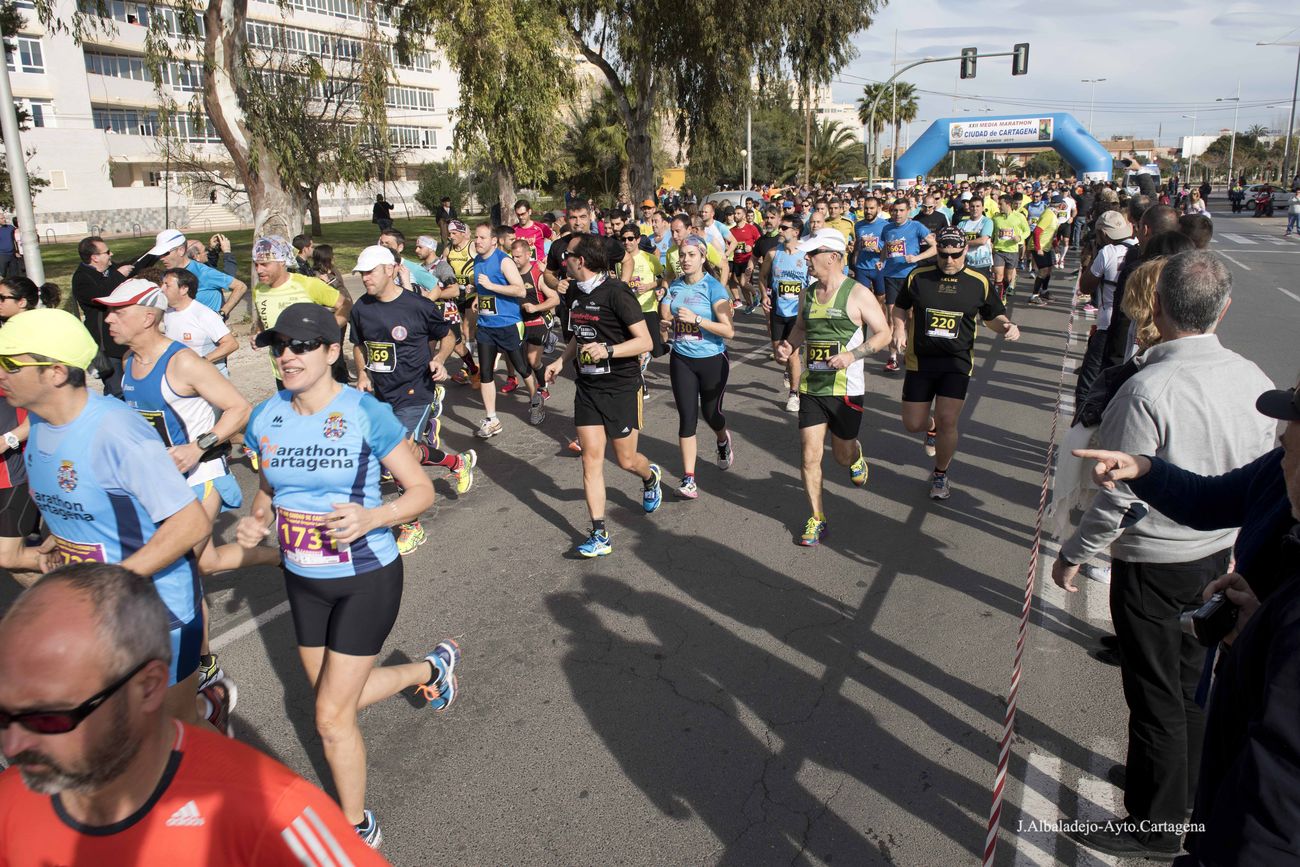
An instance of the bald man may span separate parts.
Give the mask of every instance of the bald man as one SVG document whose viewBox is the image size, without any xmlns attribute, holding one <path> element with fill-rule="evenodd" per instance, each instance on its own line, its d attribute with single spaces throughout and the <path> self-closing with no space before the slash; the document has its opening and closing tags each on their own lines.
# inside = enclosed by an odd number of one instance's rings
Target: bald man
<svg viewBox="0 0 1300 867">
<path fill-rule="evenodd" d="M 167 611 L 152 582 L 116 564 L 82 563 L 51 571 L 24 593 L 0 621 L 0 744 L 10 766 L 0 777 L 0 864 L 11 866 L 47 864 L 167 864 L 174 867 L 317 864 L 310 853 L 335 852 L 337 864 L 380 865 L 387 863 L 364 844 L 331 799 L 283 766 L 253 749 L 201 727 L 186 725 L 166 715 L 170 646 Z"/>
</svg>

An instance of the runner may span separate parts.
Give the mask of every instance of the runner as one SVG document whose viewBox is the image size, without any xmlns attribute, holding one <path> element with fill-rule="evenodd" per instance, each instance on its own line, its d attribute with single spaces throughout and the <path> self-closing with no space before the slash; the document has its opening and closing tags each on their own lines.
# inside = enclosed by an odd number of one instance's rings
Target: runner
<svg viewBox="0 0 1300 867">
<path fill-rule="evenodd" d="M 801 300 L 809 282 L 807 261 L 799 249 L 800 225 L 795 217 L 782 217 L 779 230 L 785 243 L 779 248 L 772 250 L 763 262 L 761 279 L 764 286 L 763 304 L 769 315 L 769 331 L 775 357 L 781 343 L 788 340 L 798 320 Z M 801 374 L 801 364 L 799 353 L 790 353 L 785 362 L 785 385 L 788 391 L 785 409 L 789 412 L 798 412 L 800 407 L 799 389 Z"/>
<path fill-rule="evenodd" d="M 357 840 L 336 805 L 323 792 L 254 748 L 170 718 L 162 700 L 172 653 L 167 636 L 168 613 L 150 580 L 114 564 L 83 563 L 57 569 L 16 600 L 0 623 L 0 720 L 4 727 L 4 750 L 13 765 L 0 776 L 0 864 L 15 867 L 55 864 L 116 865 L 166 864 L 170 867 L 284 867 L 326 864 L 308 852 L 331 853 L 330 864 L 375 867 L 388 863 Z"/>
<path fill-rule="evenodd" d="M 198 286 L 197 278 L 188 269 L 178 268 L 165 271 L 160 285 L 169 306 L 165 314 L 163 329 L 169 339 L 182 343 L 202 358 L 212 363 L 223 376 L 229 376 L 226 359 L 239 348 L 238 342 L 223 319 L 207 307 L 194 301 Z"/>
<path fill-rule="evenodd" d="M 837 230 L 844 236 L 846 245 L 852 245 L 855 233 L 854 221 L 846 213 L 844 204 L 839 197 L 833 197 L 828 200 L 828 207 L 829 215 L 826 221 L 826 226 Z"/>
<path fill-rule="evenodd" d="M 505 355 L 521 375 L 528 390 L 530 401 L 529 424 L 538 425 L 546 418 L 539 386 L 524 357 L 522 337 L 524 331 L 519 304 L 526 298 L 527 289 L 513 261 L 495 245 L 492 229 L 485 223 L 475 229 L 475 249 L 474 268 L 478 315 L 478 358 L 480 370 L 480 394 L 484 403 L 485 416 L 479 423 L 476 436 L 487 439 L 502 432 L 503 426 L 496 413 L 495 368 L 499 353 Z"/>
<path fill-rule="evenodd" d="M 455 341 L 454 353 L 461 359 L 462 367 L 451 378 L 459 384 L 473 383 L 477 388 L 479 371 L 477 363 L 465 342 L 461 327 L 462 318 L 458 301 L 461 291 L 457 272 L 451 266 L 447 259 L 438 255 L 436 241 L 431 236 L 423 235 L 417 239 L 415 252 L 425 270 L 434 275 L 438 285 L 438 289 L 422 292 L 423 296 L 441 306 L 443 320 L 452 331 Z"/>
<path fill-rule="evenodd" d="M 622 260 L 620 275 L 623 282 L 627 283 L 635 295 L 643 313 L 652 342 L 652 348 L 639 359 L 643 376 L 643 390 L 648 396 L 648 386 L 644 381 L 644 373 L 651 359 L 659 357 L 669 351 L 661 336 L 659 303 L 664 294 L 664 269 L 657 255 L 639 248 L 640 237 L 635 235 L 630 227 L 622 231 L 621 240 L 626 252 Z"/>
<path fill-rule="evenodd" d="M 541 261 L 532 258 L 533 245 L 525 239 L 517 239 L 512 243 L 511 257 L 525 285 L 526 293 L 520 305 L 524 333 L 525 359 L 534 376 L 540 398 L 530 408 L 530 424 L 538 425 L 545 416 L 544 404 L 550 397 L 549 390 L 545 388 L 544 366 L 542 362 L 545 347 L 549 344 L 554 348 L 555 336 L 548 326 L 550 311 L 559 305 L 559 295 L 541 280 Z M 625 235 L 635 227 L 629 227 L 624 230 Z"/>
<path fill-rule="evenodd" d="M 203 623 L 200 614 L 201 586 L 192 551 L 211 534 L 211 521 L 147 422 L 119 400 L 87 391 L 85 372 L 99 349 L 77 318 L 61 309 L 40 309 L 14 316 L 0 330 L 0 386 L 12 406 L 29 411 L 30 432 L 24 457 L 31 494 L 50 533 L 40 547 L 42 572 L 73 561 L 118 562 L 139 574 L 151 576 L 168 610 L 172 652 L 166 704 L 168 712 L 184 722 L 199 721 L 196 693 Z"/>
<path fill-rule="evenodd" d="M 854 226 L 853 275 L 856 281 L 872 290 L 883 308 L 886 302 L 886 292 L 882 267 L 880 235 L 891 222 L 880 214 L 880 200 L 874 196 L 867 196 L 863 206 L 863 215 Z"/>
<path fill-rule="evenodd" d="M 887 323 L 895 302 L 908 276 L 917 264 L 933 257 L 935 253 L 935 238 L 933 232 L 923 224 L 909 217 L 910 207 L 906 199 L 896 199 L 891 206 L 892 221 L 881 232 L 882 270 L 885 287 L 885 301 L 883 305 Z M 891 348 L 888 362 L 884 365 L 887 372 L 895 372 L 899 370 L 896 350 Z"/>
<path fill-rule="evenodd" d="M 721 283 L 705 272 L 708 243 L 692 237 L 680 252 L 680 263 L 683 273 L 669 287 L 660 307 L 660 317 L 672 334 L 670 373 L 675 404 L 679 415 L 679 441 L 683 462 L 683 478 L 676 492 L 684 498 L 695 499 L 698 495 L 695 470 L 698 447 L 696 433 L 700 413 L 715 434 L 719 468 L 725 470 L 731 467 L 734 459 L 733 442 L 722 407 L 730 367 L 725 341 L 734 336 L 733 310 L 728 293 Z"/>
<path fill-rule="evenodd" d="M 1004 306 L 988 277 L 966 267 L 967 245 L 966 233 L 956 226 L 941 230 L 937 238 L 937 265 L 920 267 L 910 274 L 893 310 L 894 342 L 900 351 L 906 350 L 906 372 L 903 386 L 902 417 L 905 428 L 912 433 L 925 432 L 925 454 L 936 458 L 928 495 L 934 499 L 948 499 L 950 495 L 948 472 L 958 442 L 958 422 L 973 371 L 974 342 L 978 330 L 977 315 L 991 329 L 1013 341 L 1019 339 L 1019 328 L 1007 318 Z"/>
<path fill-rule="evenodd" d="M 643 480 L 643 511 L 653 513 L 662 503 L 661 470 L 637 451 L 638 433 L 643 419 L 638 357 L 652 347 L 646 324 L 636 299 L 624 282 L 606 276 L 609 265 L 605 257 L 605 246 L 600 239 L 585 235 L 572 244 L 565 260 L 575 294 L 569 302 L 569 340 L 563 354 L 546 368 L 547 383 L 554 382 L 568 361 L 575 361 L 575 424 L 582 453 L 584 493 L 592 523 L 591 535 L 575 549 L 579 555 L 590 558 L 613 553 L 606 522 L 604 462 L 607 443 L 611 440 L 619 467 Z"/>
<path fill-rule="evenodd" d="M 831 434 L 832 452 L 837 463 L 848 468 L 853 485 L 865 487 L 869 471 L 858 439 L 865 388 L 863 359 L 887 346 L 891 339 L 884 313 L 867 288 L 842 275 L 846 247 L 841 232 L 826 228 L 799 244 L 797 249 L 805 256 L 812 281 L 803 296 L 799 318 L 788 339 L 777 344 L 778 360 L 785 361 L 800 345 L 805 347 L 805 369 L 800 381 L 799 421 L 802 450 L 802 478 L 812 513 L 799 541 L 802 546 L 817 546 L 828 529 L 822 501 L 822 459 L 827 431 Z"/>
<path fill-rule="evenodd" d="M 370 393 L 390 407 L 413 443 L 421 466 L 439 466 L 449 471 L 458 494 L 466 494 L 472 485 L 476 454 L 471 450 L 462 456 L 445 452 L 440 448 L 441 417 L 445 398 L 446 362 L 455 344 L 453 335 L 440 314 L 439 306 L 419 294 L 404 291 L 394 280 L 398 268 L 385 247 L 372 246 L 362 250 L 353 272 L 361 274 L 366 293 L 352 308 L 350 319 L 354 359 L 358 371 L 357 389 Z M 397 551 L 405 556 L 428 539 L 419 519 L 398 525 Z"/>
<path fill-rule="evenodd" d="M 414 687 L 434 710 L 447 710 L 457 697 L 458 645 L 444 639 L 420 662 L 376 667 L 375 661 L 398 616 L 404 569 L 390 528 L 416 519 L 433 504 L 433 487 L 406 441 L 406 431 L 390 409 L 374 397 L 331 379 L 330 366 L 342 349 L 342 332 L 336 320 L 318 304 L 290 305 L 256 340 L 276 358 L 286 387 L 255 407 L 245 434 L 245 444 L 258 452 L 262 471 L 250 512 L 236 527 L 239 544 L 254 549 L 273 536 L 278 544 L 301 661 L 315 694 L 315 722 L 344 815 L 367 845 L 377 848 L 383 838 L 375 815 L 365 807 L 366 771 L 364 743 L 356 721 L 359 709 Z M 397 499 L 384 504 L 380 491 L 381 468 L 391 471 L 402 491 Z"/>
<path fill-rule="evenodd" d="M 1037 306 L 1046 306 L 1051 299 L 1049 286 L 1054 264 L 1052 241 L 1058 226 L 1056 212 L 1050 207 L 1043 207 L 1035 223 L 1031 238 L 1032 258 L 1036 273 L 1035 283 L 1028 303 Z"/>
<path fill-rule="evenodd" d="M 670 225 L 672 243 L 665 255 L 665 268 L 664 275 L 667 282 L 671 283 L 681 274 L 679 262 L 681 247 L 690 236 L 705 237 L 702 233 L 696 234 L 691 224 L 693 219 L 684 214 L 678 214 L 672 218 Z M 718 273 L 715 277 L 725 284 L 729 278 L 729 265 L 715 245 L 710 244 L 707 261 Z"/>
<path fill-rule="evenodd" d="M 533 220 L 531 204 L 526 199 L 520 199 L 515 203 L 514 212 L 518 220 L 517 224 L 514 228 L 514 235 L 516 240 L 523 240 L 531 246 L 530 261 L 545 261 L 545 242 L 550 239 L 551 232 L 545 225 Z"/>
<path fill-rule="evenodd" d="M 736 242 L 735 252 L 731 264 L 732 298 L 748 313 L 753 312 L 757 304 L 753 288 L 754 245 L 758 242 L 762 234 L 760 228 L 750 220 L 748 210 L 742 206 L 735 209 L 736 223 L 731 229 L 731 233 Z"/>
<path fill-rule="evenodd" d="M 980 198 L 974 197 L 967 202 L 970 216 L 957 225 L 963 232 L 967 243 L 966 252 L 966 267 L 977 272 L 993 283 L 994 279 L 992 271 L 993 260 L 992 239 L 994 232 L 994 221 L 984 213 L 984 201 Z"/>
<path fill-rule="evenodd" d="M 1018 209 L 1018 197 L 1008 194 L 999 200 L 999 212 L 991 217 L 994 225 L 993 252 L 993 270 L 995 282 L 1000 298 L 1004 301 L 1013 295 L 1021 246 L 1030 233 L 1029 226 L 1024 216 Z"/>
<path fill-rule="evenodd" d="M 394 275 L 395 280 L 401 288 L 417 291 L 423 294 L 434 293 L 440 291 L 440 283 L 433 273 L 426 269 L 421 262 L 404 257 L 406 238 L 400 230 L 390 227 L 378 235 L 377 245 L 389 250 L 400 268 Z"/>
<path fill-rule="evenodd" d="M 164 269 L 185 268 L 195 275 L 199 283 L 196 300 L 221 315 L 226 320 L 249 289 L 246 284 L 224 272 L 189 258 L 187 251 L 187 240 L 184 234 L 174 229 L 167 229 L 157 234 L 155 244 L 147 254 L 159 257 L 159 263 Z M 286 245 L 291 260 L 294 251 Z M 229 289 L 229 295 L 224 294 Z"/>
<path fill-rule="evenodd" d="M 476 349 L 477 301 L 473 265 L 475 252 L 466 224 L 458 220 L 450 220 L 447 225 L 450 241 L 444 251 L 444 258 L 455 274 L 460 288 L 457 305 L 460 316 L 460 328 L 462 340 L 472 357 Z M 474 377 L 473 369 L 466 376 L 463 369 L 455 381 L 460 384 L 469 384 L 477 389 L 481 383 Z"/>
</svg>

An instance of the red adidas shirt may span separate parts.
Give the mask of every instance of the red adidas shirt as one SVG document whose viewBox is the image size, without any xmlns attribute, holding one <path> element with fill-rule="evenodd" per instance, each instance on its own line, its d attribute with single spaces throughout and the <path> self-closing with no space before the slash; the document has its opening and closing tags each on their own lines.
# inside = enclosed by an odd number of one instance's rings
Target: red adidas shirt
<svg viewBox="0 0 1300 867">
<path fill-rule="evenodd" d="M 176 723 L 176 740 L 168 766 L 151 801 L 139 813 L 111 827 L 85 827 L 67 814 L 57 796 L 44 796 L 29 791 L 13 766 L 0 775 L 0 867 L 70 867 L 74 865 L 166 865 L 170 867 L 321 867 L 325 865 L 372 867 L 389 863 L 363 843 L 332 799 L 278 762 L 248 746 L 206 730 Z"/>
<path fill-rule="evenodd" d="M 730 230 L 737 243 L 734 255 L 734 263 L 739 264 L 744 264 L 752 258 L 753 245 L 760 239 L 762 232 L 756 224 L 749 223 L 742 225 L 733 226 Z"/>
</svg>

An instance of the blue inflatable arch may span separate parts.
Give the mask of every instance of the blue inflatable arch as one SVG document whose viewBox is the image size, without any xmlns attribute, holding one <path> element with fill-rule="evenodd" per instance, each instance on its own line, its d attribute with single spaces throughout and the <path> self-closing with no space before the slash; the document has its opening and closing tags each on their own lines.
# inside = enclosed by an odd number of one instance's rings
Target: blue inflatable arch
<svg viewBox="0 0 1300 867">
<path fill-rule="evenodd" d="M 937 119 L 897 161 L 895 167 L 895 188 L 906 187 L 925 177 L 951 150 L 990 150 L 1023 149 L 1027 147 L 1052 147 L 1073 167 L 1076 176 L 1084 181 L 1109 180 L 1112 174 L 1112 156 L 1082 126 L 1073 116 L 1066 113 Z"/>
</svg>

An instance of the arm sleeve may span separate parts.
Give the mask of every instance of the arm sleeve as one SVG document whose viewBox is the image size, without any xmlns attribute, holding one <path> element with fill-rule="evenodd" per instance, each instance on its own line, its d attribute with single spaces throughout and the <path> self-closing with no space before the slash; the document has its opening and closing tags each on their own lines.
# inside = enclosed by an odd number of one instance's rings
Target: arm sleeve
<svg viewBox="0 0 1300 867">
<path fill-rule="evenodd" d="M 106 489 L 130 495 L 136 498 L 154 523 L 161 523 L 197 499 L 184 477 L 180 474 L 155 431 L 142 419 L 133 412 L 128 415 L 120 415 L 125 435 L 101 438 L 97 444 L 97 464 L 105 469 Z"/>
<path fill-rule="evenodd" d="M 1074 534 L 1061 548 L 1061 556 L 1071 563 L 1085 563 L 1103 551 L 1129 527 L 1146 515 L 1146 508 L 1126 483 L 1118 483 L 1113 490 L 1099 490 Z M 1098 435 L 1101 448 L 1135 454 L 1155 454 L 1161 445 L 1156 422 L 1147 403 L 1134 395 L 1121 393 L 1111 403 L 1102 419 Z"/>
<path fill-rule="evenodd" d="M 264 867 L 299 867 L 318 864 L 350 864 L 367 867 L 390 864 L 362 841 L 335 802 L 319 789 L 297 777 L 284 791 L 269 812 L 264 828 L 256 844 L 251 862 Z M 317 860 L 321 854 L 330 860 Z"/>
<path fill-rule="evenodd" d="M 1041 253 L 1041 238 L 1043 231 L 1041 224 L 1034 226 L 1032 234 L 1035 252 Z"/>
<path fill-rule="evenodd" d="M 367 393 L 362 393 L 360 407 L 368 421 L 369 430 L 366 438 L 374 453 L 382 458 L 386 456 L 407 437 L 405 428 L 397 419 L 391 407 Z"/>
<path fill-rule="evenodd" d="M 1128 483 L 1133 493 L 1172 520 L 1196 530 L 1206 531 L 1241 527 L 1244 521 L 1252 485 L 1264 473 L 1280 473 L 1280 449 L 1275 449 L 1246 465 L 1219 476 L 1203 476 L 1192 473 L 1157 457 L 1151 457 L 1152 467 L 1146 476 Z"/>
</svg>

